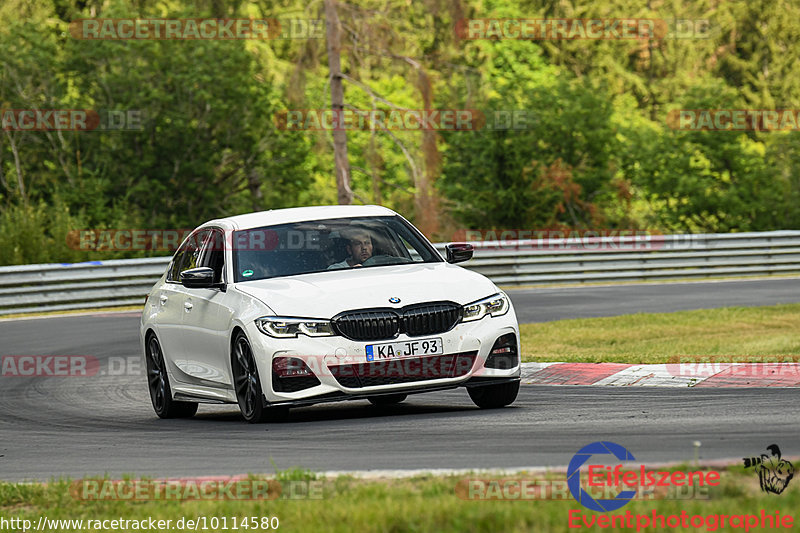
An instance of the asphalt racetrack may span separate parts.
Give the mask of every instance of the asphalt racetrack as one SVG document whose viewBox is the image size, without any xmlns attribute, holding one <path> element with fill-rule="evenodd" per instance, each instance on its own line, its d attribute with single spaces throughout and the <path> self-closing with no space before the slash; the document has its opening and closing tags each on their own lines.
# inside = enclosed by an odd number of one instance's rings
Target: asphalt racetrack
<svg viewBox="0 0 800 533">
<path fill-rule="evenodd" d="M 509 408 L 485 412 L 475 408 L 464 389 L 411 396 L 401 405 L 377 408 L 361 400 L 293 409 L 289 422 L 251 426 L 242 421 L 235 406 L 201 406 L 196 418 L 185 420 L 159 420 L 152 411 L 139 355 L 137 315 L 125 314 L 0 321 L 0 355 L 90 355 L 99 359 L 101 372 L 91 377 L 0 377 L 0 480 L 44 480 L 60 476 L 112 475 L 187 476 L 269 473 L 296 466 L 322 471 L 511 468 L 566 465 L 579 447 L 601 439 L 623 444 L 643 463 L 693 460 L 695 441 L 700 441 L 699 456 L 705 460 L 756 456 L 776 442 L 787 457 L 800 454 L 800 413 L 797 409 L 798 389 L 704 389 L 523 386 L 517 401 Z M 787 280 L 527 290 L 511 291 L 521 322 L 603 314 L 800 302 L 799 280 Z"/>
<path fill-rule="evenodd" d="M 770 280 L 685 282 L 654 284 L 638 284 L 556 288 L 522 289 L 509 291 L 520 323 L 541 322 L 573 318 L 587 318 L 637 313 L 657 313 L 742 306 L 742 307 L 771 305 L 800 302 L 800 278 L 785 278 Z"/>
</svg>

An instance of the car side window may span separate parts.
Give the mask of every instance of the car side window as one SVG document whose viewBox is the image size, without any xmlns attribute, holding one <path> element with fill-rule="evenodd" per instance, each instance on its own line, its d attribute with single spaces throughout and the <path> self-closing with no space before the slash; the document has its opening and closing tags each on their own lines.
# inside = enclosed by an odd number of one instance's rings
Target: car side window
<svg viewBox="0 0 800 533">
<path fill-rule="evenodd" d="M 176 252 L 170 264 L 169 270 L 167 276 L 167 281 L 178 281 L 179 270 L 179 265 L 181 264 L 185 250 L 184 248 L 179 248 Z"/>
<path fill-rule="evenodd" d="M 209 230 L 205 229 L 195 232 L 189 236 L 180 249 L 174 257 L 169 275 L 167 281 L 180 282 L 180 273 L 185 270 L 197 267 L 202 244 L 208 236 Z"/>
<path fill-rule="evenodd" d="M 201 258 L 199 266 L 212 268 L 214 271 L 214 283 L 222 283 L 223 279 L 224 265 L 224 232 L 217 228 L 213 228 L 210 233 L 210 238 L 207 239 L 200 254 Z"/>
</svg>

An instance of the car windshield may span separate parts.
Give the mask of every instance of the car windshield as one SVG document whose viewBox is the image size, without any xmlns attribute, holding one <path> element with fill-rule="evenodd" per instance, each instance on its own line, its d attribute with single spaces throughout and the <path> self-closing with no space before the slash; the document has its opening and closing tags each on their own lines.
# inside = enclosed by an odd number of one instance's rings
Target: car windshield
<svg viewBox="0 0 800 533">
<path fill-rule="evenodd" d="M 232 240 L 235 281 L 240 282 L 310 273 L 403 264 L 441 262 L 442 258 L 419 232 L 399 216 L 331 219 L 299 222 L 238 231 L 234 232 Z"/>
</svg>

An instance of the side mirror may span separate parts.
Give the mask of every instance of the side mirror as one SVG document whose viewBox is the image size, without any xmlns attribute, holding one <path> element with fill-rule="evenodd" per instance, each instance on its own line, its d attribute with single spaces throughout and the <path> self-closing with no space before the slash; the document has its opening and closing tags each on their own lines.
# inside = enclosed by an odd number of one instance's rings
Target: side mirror
<svg viewBox="0 0 800 533">
<path fill-rule="evenodd" d="M 446 245 L 446 259 L 448 263 L 457 263 L 469 260 L 473 257 L 474 248 L 471 244 L 463 243 L 451 243 Z"/>
<path fill-rule="evenodd" d="M 212 288 L 216 287 L 214 280 L 214 270 L 209 267 L 199 267 L 180 272 L 180 281 L 182 285 L 188 288 Z"/>
</svg>

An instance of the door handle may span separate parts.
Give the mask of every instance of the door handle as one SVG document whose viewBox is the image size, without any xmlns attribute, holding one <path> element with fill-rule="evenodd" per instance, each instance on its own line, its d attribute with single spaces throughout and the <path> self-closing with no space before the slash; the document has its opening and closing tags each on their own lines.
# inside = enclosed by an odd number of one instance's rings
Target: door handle
<svg viewBox="0 0 800 533">
<path fill-rule="evenodd" d="M 168 297 L 167 296 L 162 294 L 160 297 L 160 301 L 161 305 L 165 305 L 167 303 L 168 299 Z"/>
<path fill-rule="evenodd" d="M 190 312 L 193 307 L 193 305 L 192 303 L 187 301 L 187 302 L 184 303 L 184 305 L 186 312 Z"/>
</svg>

